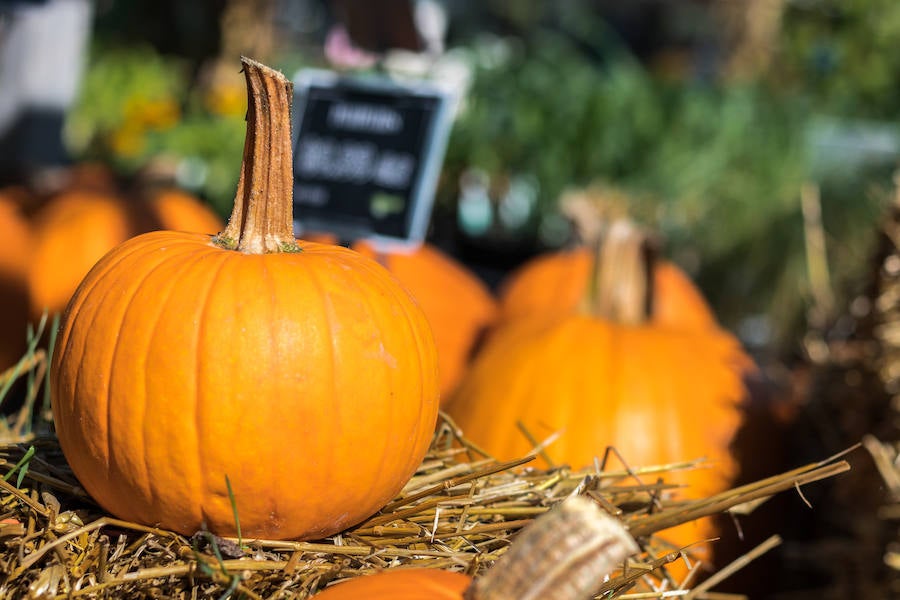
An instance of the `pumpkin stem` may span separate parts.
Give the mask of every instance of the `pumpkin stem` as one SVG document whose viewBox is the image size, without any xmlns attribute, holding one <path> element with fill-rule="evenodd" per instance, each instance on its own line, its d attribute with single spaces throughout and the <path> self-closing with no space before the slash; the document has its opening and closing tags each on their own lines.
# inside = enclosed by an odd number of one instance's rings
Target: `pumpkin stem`
<svg viewBox="0 0 900 600">
<path fill-rule="evenodd" d="M 300 251 L 293 234 L 293 166 L 291 140 L 291 108 L 294 85 L 282 73 L 251 59 L 242 56 L 241 61 L 247 85 L 248 97 L 247 126 L 241 171 L 232 212 L 226 229 L 213 238 L 213 243 L 223 248 L 254 254 Z"/>
<path fill-rule="evenodd" d="M 577 240 L 580 244 L 592 245 L 598 243 L 602 239 L 611 223 L 626 217 L 628 213 L 629 198 L 622 192 L 612 187 L 597 183 L 584 188 L 572 189 L 563 193 L 559 202 L 560 213 L 570 221 L 574 229 Z"/>
<path fill-rule="evenodd" d="M 653 265 L 656 259 L 657 250 L 647 233 L 627 219 L 617 219 L 610 224 L 604 235 L 595 242 L 595 257 L 591 279 L 584 309 L 592 315 L 619 323 L 633 325 L 644 323 L 651 315 L 653 294 Z"/>
<path fill-rule="evenodd" d="M 465 600 L 497 600 L 502 599 L 533 600 L 582 600 L 592 597 L 602 584 L 604 578 L 617 568 L 624 559 L 639 550 L 638 545 L 619 520 L 601 509 L 596 503 L 584 496 L 573 496 L 522 530 L 508 550 L 491 568 L 469 586 L 463 596 Z"/>
</svg>

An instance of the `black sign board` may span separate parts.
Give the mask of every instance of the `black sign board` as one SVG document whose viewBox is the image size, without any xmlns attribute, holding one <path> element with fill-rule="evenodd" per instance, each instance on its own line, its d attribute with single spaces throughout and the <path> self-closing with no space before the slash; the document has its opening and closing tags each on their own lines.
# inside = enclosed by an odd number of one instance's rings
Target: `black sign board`
<svg viewBox="0 0 900 600">
<path fill-rule="evenodd" d="M 294 128 L 294 213 L 296 234 L 300 236 L 306 231 L 330 232 L 345 240 L 365 239 L 388 244 L 416 245 L 424 241 L 451 121 L 449 94 L 425 83 L 401 84 L 385 77 L 343 76 L 328 71 L 304 70 L 295 77 Z"/>
</svg>

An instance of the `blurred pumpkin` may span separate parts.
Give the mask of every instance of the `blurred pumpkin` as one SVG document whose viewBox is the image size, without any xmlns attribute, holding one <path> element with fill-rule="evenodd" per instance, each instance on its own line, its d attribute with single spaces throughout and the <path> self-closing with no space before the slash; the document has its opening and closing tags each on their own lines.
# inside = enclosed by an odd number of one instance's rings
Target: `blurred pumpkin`
<svg viewBox="0 0 900 600">
<path fill-rule="evenodd" d="M 89 162 L 79 162 L 65 168 L 42 173 L 40 178 L 35 178 L 22 185 L 10 185 L 0 190 L 0 235 L 4 241 L 4 250 L 0 254 L 0 330 L 3 334 L 3 339 L 0 343 L 0 372 L 11 366 L 25 353 L 28 321 L 40 317 L 41 311 L 31 309 L 28 275 L 33 258 L 36 238 L 35 217 L 54 197 L 63 191 L 104 191 L 116 189 L 115 177 L 109 167 L 101 163 Z"/>
<path fill-rule="evenodd" d="M 654 291 L 648 272 L 654 272 L 646 235 L 624 219 L 615 223 L 599 247 L 588 301 L 573 303 L 568 310 L 535 314 L 504 322 L 491 334 L 451 401 L 447 410 L 467 436 L 501 461 L 532 453 L 536 442 L 560 435 L 542 451 L 556 464 L 570 464 L 574 469 L 589 466 L 612 445 L 631 466 L 667 464 L 706 457 L 712 461 L 712 467 L 672 473 L 667 482 L 687 485 L 689 495 L 704 496 L 725 490 L 738 467 L 728 448 L 741 422 L 741 404 L 747 394 L 742 376 L 753 367 L 737 340 L 727 332 L 711 326 L 700 329 L 654 320 L 650 313 Z M 716 534 L 709 519 L 689 524 L 671 538 L 686 545 Z M 517 425 L 528 431 L 535 440 L 528 440 Z"/>
<path fill-rule="evenodd" d="M 50 370 L 54 418 L 62 450 L 80 482 L 102 507 L 121 518 L 191 534 L 205 526 L 217 535 L 235 535 L 237 519 L 245 537 L 316 539 L 336 533 L 374 513 L 397 493 L 417 469 L 431 441 L 438 410 L 437 358 L 432 335 L 424 314 L 404 288 L 379 264 L 345 248 L 294 240 L 292 229 L 290 120 L 291 83 L 280 74 L 246 58 L 242 61 L 251 99 L 242 172 L 229 225 L 220 235 L 166 231 L 150 232 L 124 242 L 105 255 L 81 282 L 65 314 Z"/>
<path fill-rule="evenodd" d="M 77 186 L 66 190 L 49 200 L 35 218 L 33 251 L 27 278 L 30 297 L 32 318 L 36 318 L 46 310 L 51 314 L 62 312 L 81 279 L 102 256 L 118 244 L 140 233 L 161 229 L 214 233 L 222 229 L 221 219 L 199 199 L 179 190 L 169 189 L 153 193 L 149 198 L 130 198 L 109 189 Z"/>
<path fill-rule="evenodd" d="M 494 322 L 497 312 L 496 300 L 487 286 L 463 265 L 433 245 L 425 243 L 414 249 L 381 250 L 368 241 L 360 240 L 349 246 L 354 250 L 377 261 L 388 269 L 412 294 L 424 311 L 432 327 L 438 351 L 438 360 L 442 398 L 447 399 L 462 377 L 484 333 Z M 336 243 L 336 237 L 326 234 L 310 234 L 307 239 Z"/>
<path fill-rule="evenodd" d="M 564 314 L 577 308 L 585 301 L 592 281 L 591 275 L 595 268 L 596 251 L 592 247 L 582 246 L 545 254 L 532 259 L 511 273 L 503 283 L 498 294 L 499 308 L 499 320 L 506 321 L 543 314 Z M 700 292 L 686 274 L 676 264 L 660 259 L 654 265 L 652 282 L 653 292 L 650 299 L 649 319 L 653 324 L 689 329 L 699 330 L 717 327 L 715 316 Z"/>
<path fill-rule="evenodd" d="M 611 224 L 628 219 L 629 198 L 618 189 L 598 184 L 582 189 L 576 189 L 563 194 L 559 202 L 560 212 L 570 220 L 577 234 L 577 241 L 575 247 L 541 255 L 527 262 L 511 273 L 501 285 L 499 295 L 499 319 L 504 321 L 537 314 L 564 314 L 584 304 L 592 295 L 590 288 L 596 280 L 598 245 L 602 244 Z M 717 327 L 715 315 L 701 293 L 686 274 L 675 263 L 662 259 L 653 260 L 651 281 L 652 290 L 648 295 L 648 317 L 650 322 L 660 325 L 702 330 Z"/>
<path fill-rule="evenodd" d="M 0 237 L 3 241 L 3 250 L 0 254 L 0 333 L 0 372 L 15 364 L 22 356 L 26 347 L 26 327 L 29 303 L 27 291 L 26 276 L 29 261 L 32 251 L 32 235 L 31 226 L 25 213 L 25 205 L 27 201 L 27 192 L 20 188 L 8 187 L 0 190 Z"/>
<path fill-rule="evenodd" d="M 222 229 L 223 225 L 221 218 L 205 203 L 192 194 L 176 187 L 163 187 L 149 194 L 149 202 L 155 218 L 162 229 L 200 233 L 216 233 Z"/>
</svg>

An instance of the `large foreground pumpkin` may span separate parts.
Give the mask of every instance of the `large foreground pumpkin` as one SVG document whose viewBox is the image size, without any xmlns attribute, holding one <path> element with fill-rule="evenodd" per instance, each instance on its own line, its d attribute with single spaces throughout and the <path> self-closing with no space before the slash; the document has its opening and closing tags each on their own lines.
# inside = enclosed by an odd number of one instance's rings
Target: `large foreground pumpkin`
<svg viewBox="0 0 900 600">
<path fill-rule="evenodd" d="M 703 496 L 724 490 L 738 467 L 728 448 L 741 421 L 740 405 L 746 394 L 742 376 L 752 365 L 735 338 L 716 327 L 699 330 L 659 324 L 648 318 L 647 262 L 641 234 L 623 222 L 617 235 L 611 235 L 601 249 L 595 294 L 587 308 L 570 310 L 567 314 L 525 317 L 505 323 L 491 335 L 449 405 L 448 411 L 467 436 L 499 459 L 511 459 L 533 451 L 535 442 L 559 435 L 544 451 L 554 463 L 580 468 L 591 464 L 613 445 L 631 466 L 667 464 L 704 457 L 712 460 L 711 468 L 673 473 L 666 481 L 688 485 L 690 495 Z M 678 540 L 688 544 L 714 534 L 713 530 L 693 527 Z M 535 440 L 530 442 L 519 428 L 524 428 Z"/>
<path fill-rule="evenodd" d="M 153 230 L 167 230 L 215 233 L 221 230 L 222 222 L 214 212 L 195 197 L 177 190 L 165 190 L 155 193 L 150 198 L 125 198 L 111 190 L 79 187 L 50 200 L 37 217 L 35 223 L 33 255 L 30 264 L 28 278 L 32 317 L 36 318 L 46 310 L 51 314 L 61 312 L 82 279 L 96 262 L 113 247 L 131 237 Z"/>
<path fill-rule="evenodd" d="M 373 514 L 399 491 L 416 469 L 428 448 L 438 412 L 437 356 L 427 320 L 406 290 L 379 264 L 345 248 L 293 240 L 291 206 L 292 181 L 289 112 L 292 85 L 281 74 L 245 58 L 243 66 L 250 90 L 247 142 L 235 206 L 227 228 L 218 236 L 167 231 L 148 233 L 129 240 L 106 255 L 88 274 L 69 303 L 53 359 L 51 385 L 55 424 L 64 454 L 84 487 L 103 507 L 118 517 L 190 534 L 205 526 L 218 535 L 234 535 L 238 519 L 244 536 L 274 538 L 317 538 L 335 533 Z"/>
</svg>

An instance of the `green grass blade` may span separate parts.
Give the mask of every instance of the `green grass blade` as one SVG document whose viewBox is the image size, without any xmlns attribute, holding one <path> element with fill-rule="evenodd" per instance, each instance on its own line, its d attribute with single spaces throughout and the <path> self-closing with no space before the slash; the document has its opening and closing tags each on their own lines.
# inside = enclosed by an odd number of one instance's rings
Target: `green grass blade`
<svg viewBox="0 0 900 600">
<path fill-rule="evenodd" d="M 3 478 L 4 481 L 8 481 L 17 470 L 19 473 L 17 480 L 17 487 L 21 487 L 22 482 L 28 470 L 28 466 L 32 457 L 35 455 L 35 448 L 32 444 L 24 455 Z"/>
<path fill-rule="evenodd" d="M 243 549 L 244 547 L 242 541 L 241 527 L 236 500 L 228 475 L 226 473 L 225 480 L 228 494 L 231 504 L 234 517 L 239 548 Z"/>
<path fill-rule="evenodd" d="M 51 420 L 51 400 L 50 379 L 52 364 L 52 359 L 55 348 L 57 338 L 61 315 L 57 312 L 53 318 L 49 335 L 47 354 L 48 362 L 48 366 L 45 372 L 43 396 L 41 408 L 41 419 Z"/>
</svg>

